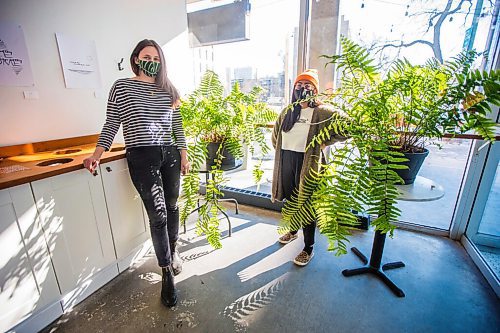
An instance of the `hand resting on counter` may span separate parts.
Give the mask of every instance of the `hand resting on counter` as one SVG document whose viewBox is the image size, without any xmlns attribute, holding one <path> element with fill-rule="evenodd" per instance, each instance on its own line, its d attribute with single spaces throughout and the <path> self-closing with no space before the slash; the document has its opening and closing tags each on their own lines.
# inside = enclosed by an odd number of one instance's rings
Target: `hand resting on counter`
<svg viewBox="0 0 500 333">
<path fill-rule="evenodd" d="M 96 169 L 98 168 L 100 160 L 101 157 L 104 152 L 104 148 L 102 147 L 97 146 L 93 154 L 90 156 L 84 159 L 83 164 L 86 169 L 90 171 L 89 172 L 93 174 Z"/>
</svg>

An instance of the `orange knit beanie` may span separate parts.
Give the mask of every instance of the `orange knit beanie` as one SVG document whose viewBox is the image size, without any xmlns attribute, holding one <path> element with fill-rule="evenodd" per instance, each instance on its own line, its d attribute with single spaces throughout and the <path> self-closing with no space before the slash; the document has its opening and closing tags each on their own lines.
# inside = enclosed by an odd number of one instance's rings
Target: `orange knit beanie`
<svg viewBox="0 0 500 333">
<path fill-rule="evenodd" d="M 319 92 L 319 82 L 318 71 L 315 69 L 307 69 L 299 75 L 297 77 L 295 80 L 294 85 L 299 81 L 302 80 L 307 80 L 311 82 L 318 92 Z"/>
</svg>

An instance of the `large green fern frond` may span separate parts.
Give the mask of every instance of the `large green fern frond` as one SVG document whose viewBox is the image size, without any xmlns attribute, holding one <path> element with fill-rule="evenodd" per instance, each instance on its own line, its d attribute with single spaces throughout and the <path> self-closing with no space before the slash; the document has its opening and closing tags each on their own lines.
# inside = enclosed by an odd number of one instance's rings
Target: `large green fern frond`
<svg viewBox="0 0 500 333">
<path fill-rule="evenodd" d="M 217 74 L 211 70 L 207 70 L 201 79 L 198 91 L 200 95 L 206 98 L 210 97 L 219 98 L 223 97 L 224 88 Z"/>
<path fill-rule="evenodd" d="M 199 173 L 197 172 L 206 161 L 207 148 L 205 143 L 198 141 L 194 141 L 188 145 L 188 155 L 191 165 L 191 171 L 183 177 L 180 213 L 180 220 L 181 224 L 185 224 L 188 216 L 193 210 L 195 208 L 198 201 L 198 194 L 200 187 Z"/>
</svg>

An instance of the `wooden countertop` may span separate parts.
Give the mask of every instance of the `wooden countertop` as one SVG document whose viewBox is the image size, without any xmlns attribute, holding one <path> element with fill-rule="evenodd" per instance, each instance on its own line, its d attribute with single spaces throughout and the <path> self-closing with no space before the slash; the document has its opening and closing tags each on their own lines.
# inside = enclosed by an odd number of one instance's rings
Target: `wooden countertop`
<svg viewBox="0 0 500 333">
<path fill-rule="evenodd" d="M 13 146 L 9 147 L 0 147 L 0 154 L 3 153 L 0 158 L 0 189 L 11 187 L 73 171 L 83 169 L 83 160 L 91 154 L 92 154 L 95 148 L 95 142 L 81 144 L 86 140 L 73 140 L 64 139 L 50 141 L 58 144 L 41 145 L 31 144 L 29 146 L 31 150 L 26 150 L 26 145 Z M 115 160 L 121 159 L 125 157 L 125 146 L 122 144 L 113 144 L 110 151 L 104 153 L 101 159 L 101 164 Z M 96 141 L 95 136 L 89 136 L 90 141 Z M 46 149 L 45 151 L 37 151 L 36 147 Z M 13 155 L 17 151 L 20 155 Z M 18 150 L 22 146 L 23 151 Z M 5 156 L 7 151 L 9 156 Z"/>
</svg>

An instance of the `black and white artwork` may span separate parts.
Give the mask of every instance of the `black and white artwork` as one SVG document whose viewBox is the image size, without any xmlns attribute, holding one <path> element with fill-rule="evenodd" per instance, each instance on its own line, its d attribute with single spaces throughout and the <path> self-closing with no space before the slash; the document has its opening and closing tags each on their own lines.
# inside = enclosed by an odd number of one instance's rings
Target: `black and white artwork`
<svg viewBox="0 0 500 333">
<path fill-rule="evenodd" d="M 56 33 L 56 38 L 58 46 L 60 58 L 62 66 L 66 88 L 82 88 L 101 89 L 101 81 L 98 64 L 96 46 L 95 41 L 75 37 L 60 33 Z"/>
<path fill-rule="evenodd" d="M 28 52 L 22 27 L 18 24 L 6 22 L 0 22 L 0 85 L 19 86 L 33 86 L 34 82 Z"/>
</svg>

